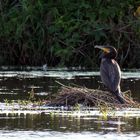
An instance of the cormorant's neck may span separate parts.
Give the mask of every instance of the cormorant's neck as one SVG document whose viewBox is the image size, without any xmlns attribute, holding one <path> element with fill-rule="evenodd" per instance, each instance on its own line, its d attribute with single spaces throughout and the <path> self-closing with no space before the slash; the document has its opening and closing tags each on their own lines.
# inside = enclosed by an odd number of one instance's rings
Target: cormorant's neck
<svg viewBox="0 0 140 140">
<path fill-rule="evenodd" d="M 112 60 L 110 59 L 115 59 L 116 57 L 116 55 L 111 53 L 109 54 L 104 54 L 103 52 L 102 57 L 103 58 L 108 59 Z"/>
<path fill-rule="evenodd" d="M 104 57 L 103 56 L 102 61 L 106 61 L 111 62 L 116 60 L 110 58 Z"/>
</svg>

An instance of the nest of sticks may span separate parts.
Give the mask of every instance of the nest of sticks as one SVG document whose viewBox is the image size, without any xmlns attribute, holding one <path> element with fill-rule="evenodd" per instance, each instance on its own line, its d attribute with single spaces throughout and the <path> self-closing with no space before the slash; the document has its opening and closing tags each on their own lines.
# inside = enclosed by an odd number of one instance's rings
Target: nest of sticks
<svg viewBox="0 0 140 140">
<path fill-rule="evenodd" d="M 61 88 L 56 97 L 51 101 L 51 105 L 56 106 L 74 106 L 78 104 L 81 104 L 85 106 L 92 107 L 99 107 L 103 106 L 110 107 L 134 107 L 138 108 L 140 107 L 140 103 L 137 103 L 139 102 L 133 100 L 131 96 L 131 91 L 127 91 L 122 94 L 124 94 L 124 98 L 126 101 L 126 103 L 124 104 L 120 104 L 120 103 L 113 94 L 107 91 L 104 91 L 96 89 L 89 89 L 85 87 L 80 87 L 66 86 L 61 84 L 62 87 Z"/>
</svg>

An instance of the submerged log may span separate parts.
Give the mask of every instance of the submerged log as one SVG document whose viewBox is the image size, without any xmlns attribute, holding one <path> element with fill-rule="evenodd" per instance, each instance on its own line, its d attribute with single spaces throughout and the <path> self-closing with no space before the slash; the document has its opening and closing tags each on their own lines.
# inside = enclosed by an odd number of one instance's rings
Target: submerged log
<svg viewBox="0 0 140 140">
<path fill-rule="evenodd" d="M 129 91 L 124 92 L 124 98 L 126 101 L 126 103 L 124 104 L 120 104 L 120 103 L 113 94 L 107 91 L 104 91 L 96 89 L 90 89 L 83 87 L 76 87 L 66 86 L 62 85 L 61 89 L 58 93 L 56 97 L 52 100 L 50 105 L 57 106 L 74 106 L 78 104 L 81 104 L 85 106 L 96 107 L 102 107 L 100 106 L 109 107 L 113 107 L 111 108 L 118 107 L 140 107 L 140 103 L 137 102 L 133 100 L 131 96 L 131 92 Z"/>
</svg>

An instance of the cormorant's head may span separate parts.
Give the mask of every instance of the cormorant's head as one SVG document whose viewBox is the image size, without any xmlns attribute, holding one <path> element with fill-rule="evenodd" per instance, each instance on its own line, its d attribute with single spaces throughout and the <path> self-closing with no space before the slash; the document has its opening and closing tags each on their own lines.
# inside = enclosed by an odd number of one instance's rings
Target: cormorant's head
<svg viewBox="0 0 140 140">
<path fill-rule="evenodd" d="M 110 46 L 106 45 L 108 46 L 102 46 L 96 45 L 95 48 L 101 49 L 103 51 L 102 58 L 104 58 L 115 59 L 117 55 L 117 51 L 114 47 Z"/>
</svg>

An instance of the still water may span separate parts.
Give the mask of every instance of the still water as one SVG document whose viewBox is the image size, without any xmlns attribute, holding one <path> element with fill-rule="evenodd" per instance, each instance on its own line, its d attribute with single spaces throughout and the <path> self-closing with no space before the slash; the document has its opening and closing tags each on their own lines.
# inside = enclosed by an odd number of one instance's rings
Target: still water
<svg viewBox="0 0 140 140">
<path fill-rule="evenodd" d="M 67 140 L 76 139 L 98 139 L 96 140 L 104 139 L 109 140 L 116 139 L 122 139 L 127 140 L 131 139 L 136 140 L 140 139 L 140 117 L 107 117 L 107 118 L 99 116 L 69 116 L 48 114 L 41 112 L 36 114 L 30 113 L 25 114 L 23 113 L 20 114 L 16 113 L 0 113 L 0 139 L 4 140 L 8 138 L 11 140 L 15 140 L 19 139 L 24 140 L 37 140 L 39 139 L 44 140 L 48 139 L 55 140 L 62 140 L 69 139 Z M 0 102 L 3 103 L 5 99 L 12 100 L 23 100 L 29 98 L 29 92 L 34 89 L 36 99 L 46 99 L 47 94 L 55 94 L 60 87 L 60 85 L 55 81 L 58 81 L 64 84 L 68 85 L 71 83 L 89 88 L 102 88 L 102 84 L 100 81 L 99 72 L 95 72 L 91 71 L 87 72 L 79 71 L 70 71 L 53 70 L 49 71 L 0 71 Z M 140 72 L 123 72 L 123 78 L 121 83 L 122 91 L 131 90 L 133 98 L 140 102 L 140 91 L 139 93 L 140 85 Z"/>
</svg>

